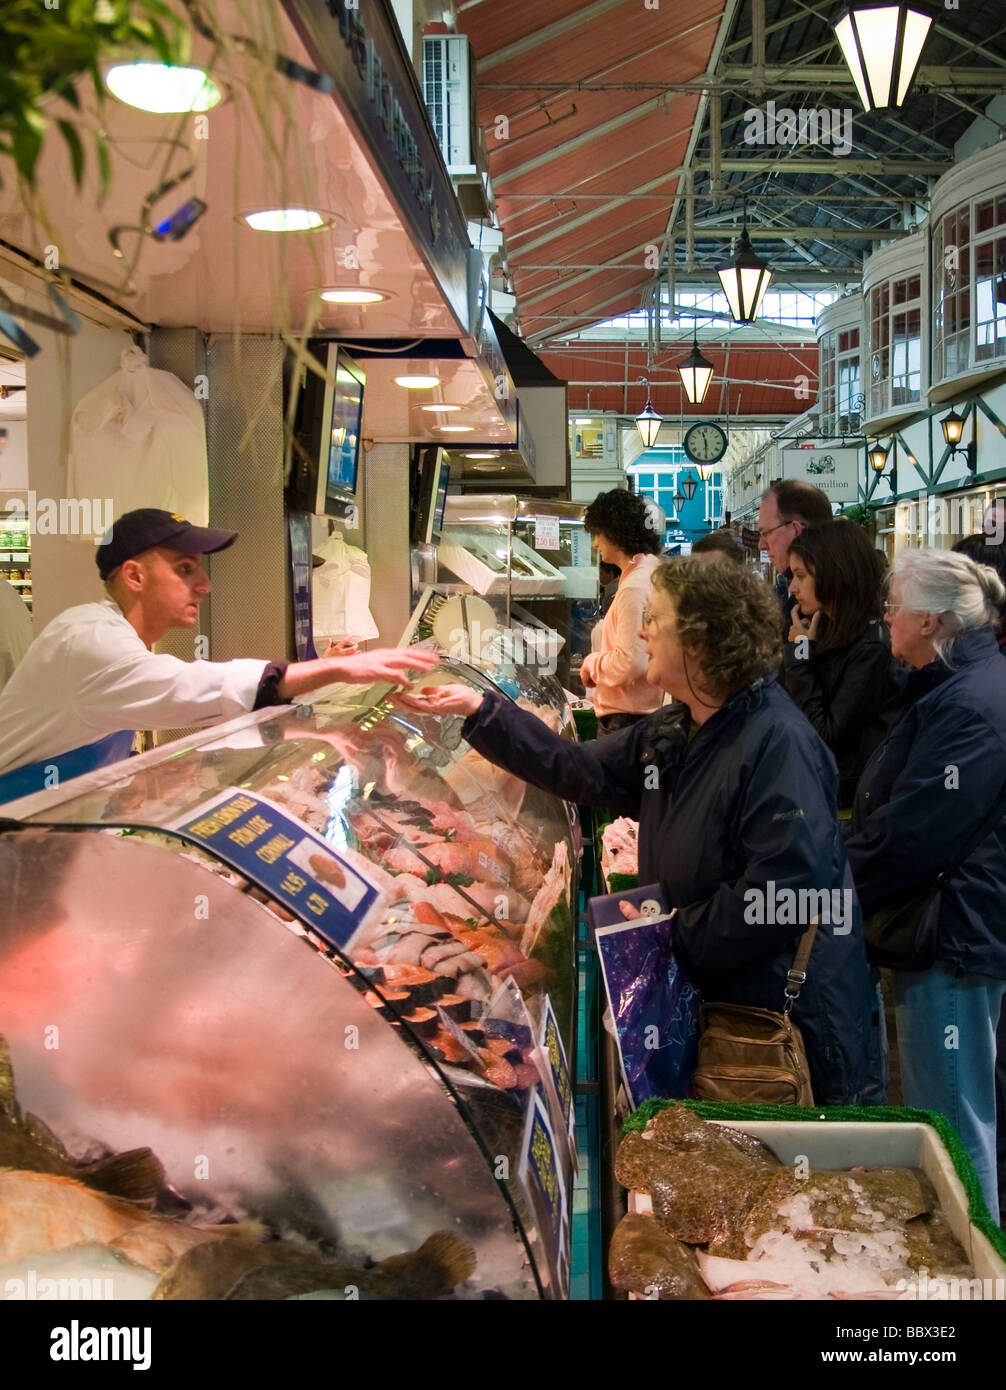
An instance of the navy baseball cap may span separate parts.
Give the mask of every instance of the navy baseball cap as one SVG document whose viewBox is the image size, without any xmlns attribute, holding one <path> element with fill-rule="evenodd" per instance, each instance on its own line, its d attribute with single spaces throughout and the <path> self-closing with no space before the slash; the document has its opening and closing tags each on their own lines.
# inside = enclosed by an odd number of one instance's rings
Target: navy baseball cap
<svg viewBox="0 0 1006 1390">
<path fill-rule="evenodd" d="M 96 562 L 103 581 L 127 560 L 155 547 L 164 546 L 186 554 L 199 555 L 214 553 L 229 547 L 237 538 L 237 532 L 195 526 L 179 515 L 158 509 L 144 508 L 127 512 L 115 521 L 96 550 Z"/>
</svg>

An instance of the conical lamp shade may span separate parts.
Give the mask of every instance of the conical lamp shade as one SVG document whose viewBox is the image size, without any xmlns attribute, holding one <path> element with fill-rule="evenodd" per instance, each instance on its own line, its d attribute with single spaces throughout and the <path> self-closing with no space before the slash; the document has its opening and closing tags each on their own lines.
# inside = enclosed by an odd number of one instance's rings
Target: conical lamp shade
<svg viewBox="0 0 1006 1390">
<path fill-rule="evenodd" d="M 648 398 L 643 412 L 634 419 L 645 449 L 651 448 L 656 441 L 660 427 L 663 422 L 662 417 L 654 411 Z"/>
<path fill-rule="evenodd" d="M 881 3 L 851 6 L 834 25 L 835 33 L 865 111 L 902 106 L 918 68 L 924 44 L 933 21 L 931 17 L 903 3 Z"/>
<path fill-rule="evenodd" d="M 677 365 L 685 393 L 690 403 L 701 403 L 704 399 L 711 383 L 714 373 L 714 366 L 700 352 L 696 338 L 689 356 Z"/>
<path fill-rule="evenodd" d="M 772 278 L 772 270 L 755 252 L 745 227 L 739 239 L 735 253 L 729 263 L 717 268 L 717 274 L 728 300 L 733 320 L 738 323 L 752 323 L 758 316 L 762 300 Z"/>
</svg>

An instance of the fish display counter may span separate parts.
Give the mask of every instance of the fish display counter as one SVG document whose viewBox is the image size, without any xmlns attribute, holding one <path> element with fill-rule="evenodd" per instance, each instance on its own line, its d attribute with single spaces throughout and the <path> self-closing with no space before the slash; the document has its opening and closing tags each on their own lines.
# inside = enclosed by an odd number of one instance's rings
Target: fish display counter
<svg viewBox="0 0 1006 1390">
<path fill-rule="evenodd" d="M 385 688 L 343 688 L 304 706 L 260 710 L 5 807 L 0 827 L 0 877 L 9 888 L 0 915 L 0 1210 L 0 1277 L 106 1280 L 104 1298 L 562 1298 L 568 1291 L 573 1142 L 574 937 L 578 833 L 573 808 L 490 766 L 461 739 L 461 719 L 418 716 L 392 705 Z M 489 676 L 447 660 L 427 678 L 491 688 Z M 556 728 L 562 715 L 521 696 Z"/>
</svg>

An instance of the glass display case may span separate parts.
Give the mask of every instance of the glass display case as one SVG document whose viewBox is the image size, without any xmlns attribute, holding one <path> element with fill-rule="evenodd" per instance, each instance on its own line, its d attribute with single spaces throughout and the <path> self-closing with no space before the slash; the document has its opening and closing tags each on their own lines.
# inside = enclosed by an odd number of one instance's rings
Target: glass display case
<svg viewBox="0 0 1006 1390">
<path fill-rule="evenodd" d="M 22 1176 L 86 1207 L 83 1232 L 27 1235 L 15 1252 L 63 1275 L 97 1267 L 138 1297 L 357 1297 L 506 1297 L 562 1297 L 567 1288 L 573 1164 L 571 1075 L 575 996 L 576 838 L 568 807 L 486 762 L 460 738 L 462 720 L 412 714 L 391 704 L 383 687 L 323 691 L 312 705 L 261 710 L 5 807 L 0 827 L 0 872 L 10 888 L 0 915 L 0 1032 L 8 1047 L 18 1116 L 37 1115 L 74 1162 L 122 1164 L 122 1151 L 150 1147 L 163 1167 L 163 1182 L 122 1239 L 107 1239 L 106 1198 L 76 1181 L 74 1168 Z M 423 681 L 491 682 L 479 672 L 447 660 Z M 545 702 L 519 697 L 556 727 L 560 719 Z M 0 1119 L 5 1113 L 3 1058 L 0 1054 Z"/>
<path fill-rule="evenodd" d="M 444 531 L 438 551 L 435 590 L 445 597 L 473 594 L 467 615 L 478 614 L 481 631 L 490 627 L 510 633 L 511 644 L 520 651 L 517 660 L 546 667 L 566 689 L 582 697 L 578 669 L 590 647 L 590 623 L 595 616 L 598 598 L 597 565 L 583 521 L 585 504 L 501 495 L 467 495 L 448 498 Z M 452 629 L 461 632 L 466 624 L 454 621 Z"/>
</svg>

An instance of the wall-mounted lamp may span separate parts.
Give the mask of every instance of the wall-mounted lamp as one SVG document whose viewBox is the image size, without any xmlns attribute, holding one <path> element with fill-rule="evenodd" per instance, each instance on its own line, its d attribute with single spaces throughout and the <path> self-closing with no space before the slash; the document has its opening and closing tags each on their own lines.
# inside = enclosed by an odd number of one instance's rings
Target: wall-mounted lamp
<svg viewBox="0 0 1006 1390">
<path fill-rule="evenodd" d="M 878 475 L 883 474 L 886 466 L 889 449 L 884 447 L 878 440 L 869 448 L 869 457 L 871 466 Z"/>
<path fill-rule="evenodd" d="M 973 439 L 967 446 L 961 444 L 966 417 L 959 414 L 952 408 L 950 413 L 939 421 L 946 444 L 950 448 L 952 457 L 959 453 L 965 456 L 968 470 L 972 474 L 976 472 L 977 465 L 976 450 L 976 443 Z"/>
</svg>

